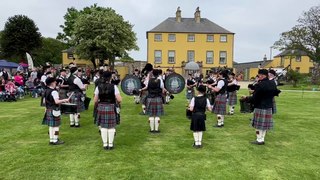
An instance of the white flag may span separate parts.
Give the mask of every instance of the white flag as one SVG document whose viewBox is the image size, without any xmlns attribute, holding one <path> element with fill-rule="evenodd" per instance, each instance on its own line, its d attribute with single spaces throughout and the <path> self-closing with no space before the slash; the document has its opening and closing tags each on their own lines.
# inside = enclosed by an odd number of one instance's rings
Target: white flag
<svg viewBox="0 0 320 180">
<path fill-rule="evenodd" d="M 28 62 L 29 68 L 33 69 L 33 67 L 34 67 L 32 58 L 30 54 L 26 52 L 26 54 Z"/>
</svg>

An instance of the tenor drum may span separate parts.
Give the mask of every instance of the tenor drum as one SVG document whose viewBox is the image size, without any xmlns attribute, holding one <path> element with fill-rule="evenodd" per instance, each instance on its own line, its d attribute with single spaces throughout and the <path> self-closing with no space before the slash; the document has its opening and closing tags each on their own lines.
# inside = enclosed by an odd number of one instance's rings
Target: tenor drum
<svg viewBox="0 0 320 180">
<path fill-rule="evenodd" d="M 62 103 L 61 106 L 61 113 L 66 114 L 73 114 L 77 113 L 77 104 L 67 103 Z"/>
</svg>

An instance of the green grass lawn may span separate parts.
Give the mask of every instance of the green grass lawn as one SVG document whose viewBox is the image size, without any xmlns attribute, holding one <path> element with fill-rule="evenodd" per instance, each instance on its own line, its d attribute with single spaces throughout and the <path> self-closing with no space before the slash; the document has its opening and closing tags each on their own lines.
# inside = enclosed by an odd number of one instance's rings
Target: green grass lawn
<svg viewBox="0 0 320 180">
<path fill-rule="evenodd" d="M 185 116 L 185 109 L 186 101 L 183 93 L 176 95 L 174 100 L 164 107 L 166 115 L 161 118 L 160 134 L 150 134 L 146 116 L 138 115 L 142 106 L 133 104 L 133 97 L 123 95 L 123 101 L 121 115 L 121 125 L 117 127 L 117 134 L 115 140 L 115 148 L 112 152 L 103 150 L 100 136 L 92 118 L 92 103 L 89 110 L 81 114 L 81 129 L 69 128 L 68 116 L 63 116 L 60 139 L 65 141 L 65 145 L 55 146 L 49 146 L 48 127 L 41 124 L 44 108 L 39 106 L 39 99 L 26 98 L 15 102 L 0 102 L 0 179 L 320 179 L 320 146 L 319 135 L 320 119 L 319 115 L 320 105 L 320 92 L 282 92 L 277 101 L 278 113 L 275 117 L 275 129 L 267 134 L 265 146 L 252 145 L 248 142 L 255 140 L 255 131 L 249 124 L 249 119 L 252 114 L 239 114 L 239 106 L 236 107 L 236 115 L 225 117 L 225 127 L 221 129 L 212 128 L 216 120 L 213 114 L 207 112 L 207 129 L 203 137 L 203 148 L 197 149 L 192 148 L 193 140 L 192 133 L 189 129 L 190 123 Z M 247 94 L 243 89 L 238 95 Z M 92 89 L 88 94 L 92 95 Z"/>
</svg>

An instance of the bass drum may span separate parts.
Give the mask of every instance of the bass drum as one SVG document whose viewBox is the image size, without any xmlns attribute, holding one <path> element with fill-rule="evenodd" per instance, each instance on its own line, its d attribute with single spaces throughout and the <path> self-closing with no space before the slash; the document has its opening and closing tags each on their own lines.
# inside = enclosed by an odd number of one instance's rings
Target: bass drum
<svg viewBox="0 0 320 180">
<path fill-rule="evenodd" d="M 130 75 L 126 75 L 124 79 L 121 82 L 121 90 L 127 95 L 135 95 L 139 93 L 139 89 L 141 89 L 141 83 L 140 79 L 136 76 Z"/>
<path fill-rule="evenodd" d="M 165 88 L 172 94 L 177 94 L 183 91 L 185 87 L 185 80 L 180 74 L 174 73 L 166 77 L 165 82 Z"/>
</svg>

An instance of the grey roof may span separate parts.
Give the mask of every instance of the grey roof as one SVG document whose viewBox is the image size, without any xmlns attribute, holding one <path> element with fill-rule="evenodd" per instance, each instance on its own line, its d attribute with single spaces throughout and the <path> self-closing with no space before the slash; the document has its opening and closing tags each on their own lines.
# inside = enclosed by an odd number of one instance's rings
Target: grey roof
<svg viewBox="0 0 320 180">
<path fill-rule="evenodd" d="M 74 47 L 71 47 L 67 49 L 62 51 L 64 54 L 64 52 L 69 53 L 73 53 L 75 49 Z"/>
<path fill-rule="evenodd" d="M 147 32 L 172 32 L 177 33 L 181 32 L 186 33 L 202 33 L 223 34 L 235 34 L 205 18 L 201 18 L 201 19 L 200 23 L 196 23 L 194 18 L 181 18 L 181 22 L 177 22 L 175 17 L 169 17 L 164 21 L 154 28 Z"/>
<path fill-rule="evenodd" d="M 306 52 L 299 50 L 294 50 L 293 54 L 292 51 L 293 50 L 286 50 L 275 56 L 275 57 L 290 56 L 295 56 L 297 55 L 300 56 L 298 55 L 302 56 L 306 56 L 307 54 Z"/>
<path fill-rule="evenodd" d="M 239 69 L 243 70 L 241 69 L 257 68 L 259 67 L 257 66 L 261 66 L 262 68 L 264 67 L 271 62 L 273 61 L 271 60 L 267 60 L 263 61 L 254 61 L 250 62 L 238 63 L 234 63 L 233 66 L 234 68 L 239 70 Z"/>
</svg>

